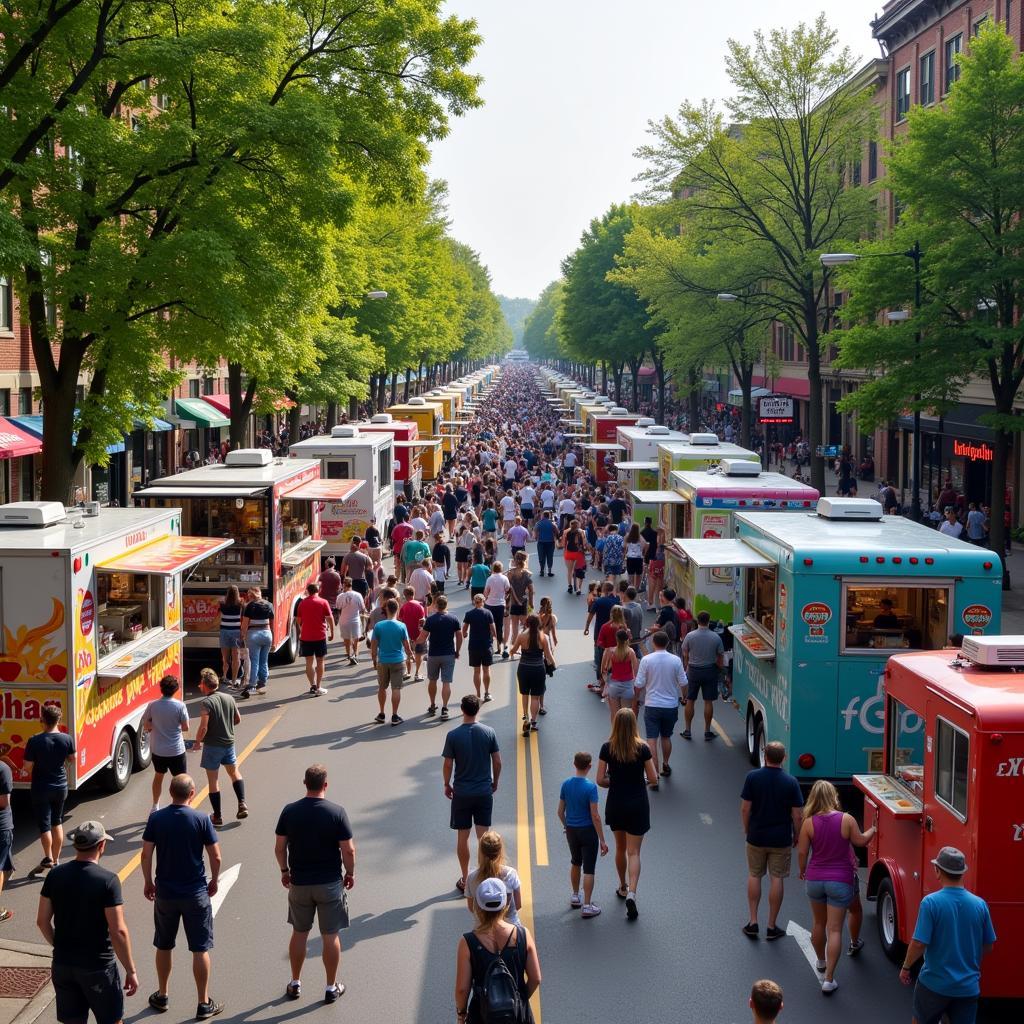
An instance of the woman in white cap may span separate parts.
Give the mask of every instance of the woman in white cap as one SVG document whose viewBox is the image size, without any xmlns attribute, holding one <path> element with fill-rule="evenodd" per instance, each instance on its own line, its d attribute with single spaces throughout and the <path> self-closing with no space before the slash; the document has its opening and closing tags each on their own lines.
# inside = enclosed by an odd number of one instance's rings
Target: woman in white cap
<svg viewBox="0 0 1024 1024">
<path fill-rule="evenodd" d="M 500 878 L 486 878 L 475 889 L 477 928 L 461 936 L 457 949 L 457 965 L 455 996 L 457 1020 L 471 1024 L 480 1024 L 484 1019 L 483 994 L 486 989 L 489 1013 L 509 1012 L 509 1019 L 531 1024 L 534 1020 L 528 1001 L 541 984 L 541 967 L 533 937 L 524 925 L 511 923 L 505 916 L 510 893 Z M 509 985 L 504 971 L 493 967 L 498 959 L 503 962 L 513 981 Z"/>
</svg>

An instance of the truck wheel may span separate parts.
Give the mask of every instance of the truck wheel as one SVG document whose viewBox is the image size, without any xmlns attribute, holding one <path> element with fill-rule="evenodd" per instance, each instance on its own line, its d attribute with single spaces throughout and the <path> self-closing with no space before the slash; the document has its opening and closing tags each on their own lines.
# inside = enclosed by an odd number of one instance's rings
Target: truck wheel
<svg viewBox="0 0 1024 1024">
<path fill-rule="evenodd" d="M 152 756 L 149 734 L 141 728 L 141 724 L 135 735 L 133 747 L 134 759 L 134 770 L 141 770 L 147 768 L 151 764 Z"/>
<path fill-rule="evenodd" d="M 133 770 L 134 755 L 132 735 L 126 728 L 119 733 L 113 748 L 112 764 L 104 772 L 104 784 L 110 792 L 119 792 L 124 789 L 128 782 Z"/>
<path fill-rule="evenodd" d="M 885 954 L 893 962 L 902 963 L 907 948 L 899 939 L 899 920 L 894 888 L 891 880 L 887 875 L 882 881 L 879 887 L 876 900 L 876 920 L 880 943 Z"/>
<path fill-rule="evenodd" d="M 763 720 L 760 714 L 755 712 L 751 706 L 747 711 L 746 724 L 746 735 L 748 756 L 751 765 L 755 767 L 764 767 L 764 735 Z"/>
<path fill-rule="evenodd" d="M 276 653 L 276 660 L 281 664 L 291 664 L 295 662 L 298 656 L 299 650 L 299 624 L 293 613 L 290 624 L 288 636 L 286 640 Z"/>
</svg>

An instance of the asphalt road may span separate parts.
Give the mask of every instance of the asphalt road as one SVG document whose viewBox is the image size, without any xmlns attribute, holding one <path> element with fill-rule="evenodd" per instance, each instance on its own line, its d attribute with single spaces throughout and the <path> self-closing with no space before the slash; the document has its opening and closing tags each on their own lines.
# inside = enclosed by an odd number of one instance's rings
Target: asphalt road
<svg viewBox="0 0 1024 1024">
<path fill-rule="evenodd" d="M 299 666 L 274 670 L 268 696 L 243 704 L 238 747 L 250 750 L 244 765 L 251 815 L 244 823 L 231 820 L 235 800 L 225 792 L 223 901 L 216 916 L 212 993 L 226 1004 L 224 1021 L 276 1024 L 295 1019 L 385 1020 L 429 1024 L 452 1020 L 455 944 L 472 919 L 453 889 L 458 870 L 441 781 L 441 751 L 447 724 L 425 717 L 425 684 L 408 685 L 403 694 L 404 726 L 374 725 L 375 687 L 368 661 L 351 670 L 334 650 L 329 661 L 328 697 L 309 699 Z M 785 1021 L 909 1022 L 910 996 L 877 946 L 873 905 L 867 904 L 864 953 L 854 961 L 844 957 L 836 977 L 841 987 L 826 1003 L 799 938 L 810 925 L 809 907 L 796 878 L 790 880 L 782 916 L 791 934 L 775 943 L 750 942 L 739 931 L 746 918 L 744 848 L 738 820 L 738 796 L 746 770 L 738 713 L 726 706 L 715 719 L 725 735 L 711 743 L 676 741 L 673 776 L 651 795 L 653 828 L 644 844 L 638 922 L 626 923 L 610 856 L 598 863 L 596 899 L 605 913 L 587 921 L 569 909 L 568 858 L 556 812 L 559 786 L 578 748 L 597 752 L 608 731 L 607 710 L 587 689 L 592 642 L 582 635 L 585 599 L 568 596 L 561 575 L 538 583 L 538 592 L 551 594 L 560 620 L 559 662 L 539 734 L 522 739 L 511 662 L 495 667 L 492 702 L 481 717 L 498 731 L 504 766 L 495 806 L 495 825 L 507 839 L 510 859 L 524 879 L 524 918 L 536 932 L 544 976 L 537 1019 L 553 1024 L 634 1019 L 640 1011 L 651 1021 L 748 1021 L 747 994 L 754 979 L 771 976 L 785 988 Z M 342 978 L 349 989 L 337 1006 L 323 1005 L 320 961 L 307 964 L 302 1001 L 286 1001 L 286 902 L 273 852 L 273 828 L 282 803 L 300 797 L 303 768 L 317 759 L 329 765 L 329 796 L 348 808 L 357 843 L 357 883 L 350 896 L 352 926 L 343 936 Z M 126 909 L 141 979 L 140 994 L 128 1003 L 128 1021 L 152 1015 L 144 997 L 156 987 L 151 948 L 151 905 L 144 900 L 136 858 L 150 801 L 148 775 L 137 775 L 118 796 L 91 787 L 71 798 L 67 826 L 98 816 L 113 836 L 104 864 L 125 876 Z M 16 915 L 1 927 L 7 938 L 39 941 L 34 922 L 38 886 L 24 874 L 39 856 L 27 803 L 17 800 L 16 874 L 4 899 Z M 196 999 L 183 937 L 171 977 L 169 1023 L 192 1019 Z M 470 670 L 463 660 L 456 670 L 455 698 L 471 689 Z M 451 609 L 460 617 L 469 602 L 458 589 Z M 52 1007 L 39 1020 L 54 1021 Z"/>
</svg>

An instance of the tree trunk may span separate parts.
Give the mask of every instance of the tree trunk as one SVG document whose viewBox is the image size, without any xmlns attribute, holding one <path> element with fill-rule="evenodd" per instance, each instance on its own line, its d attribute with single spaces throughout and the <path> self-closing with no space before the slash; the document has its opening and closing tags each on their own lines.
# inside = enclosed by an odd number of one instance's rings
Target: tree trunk
<svg viewBox="0 0 1024 1024">
<path fill-rule="evenodd" d="M 240 363 L 228 362 L 228 389 L 230 414 L 229 437 L 229 446 L 231 450 L 246 446 L 249 439 L 249 425 L 255 391 L 255 380 L 251 378 L 243 392 L 242 381 L 243 368 Z"/>
<path fill-rule="evenodd" d="M 1004 519 L 1006 508 L 1006 488 L 1007 470 L 1012 443 L 1012 434 L 997 428 L 994 433 L 992 472 L 992 487 L 989 541 L 993 554 L 999 556 L 1001 566 L 1006 548 L 1006 530 Z M 1012 410 L 1012 400 L 1010 404 Z"/>
<path fill-rule="evenodd" d="M 382 371 L 378 379 L 378 385 L 376 407 L 378 413 L 383 412 L 385 408 L 386 376 Z"/>
<path fill-rule="evenodd" d="M 398 375 L 397 371 L 393 371 L 391 375 L 390 388 L 390 396 L 391 394 L 390 404 L 393 405 L 397 403 L 397 383 Z"/>
<path fill-rule="evenodd" d="M 82 452 L 72 442 L 76 384 L 76 378 L 69 375 L 65 381 L 63 372 L 57 374 L 59 385 L 55 392 L 47 393 L 43 423 L 43 446 L 41 499 L 47 501 L 58 501 L 66 505 L 71 503 L 73 478 L 82 460 Z M 29 497 L 23 494 L 23 501 Z"/>
<path fill-rule="evenodd" d="M 326 416 L 326 431 L 329 434 L 334 426 L 338 423 L 339 417 L 339 404 L 336 400 L 327 403 Z"/>
<path fill-rule="evenodd" d="M 642 364 L 642 360 L 632 360 L 629 362 L 632 378 L 632 403 L 631 410 L 634 414 L 638 412 L 639 408 L 639 371 Z"/>
<path fill-rule="evenodd" d="M 359 398 L 356 396 L 351 396 L 349 400 L 349 409 L 348 414 L 350 423 L 358 421 L 360 417 L 359 408 Z"/>
<path fill-rule="evenodd" d="M 602 393 L 607 394 L 608 368 L 606 361 L 602 360 L 601 363 L 602 387 Z"/>
<path fill-rule="evenodd" d="M 687 370 L 688 387 L 688 433 L 700 432 L 702 424 L 701 408 L 702 388 L 702 373 L 700 368 L 692 367 Z"/>
<path fill-rule="evenodd" d="M 288 423 L 289 445 L 297 443 L 300 439 L 301 413 L 301 407 L 294 393 L 286 392 L 287 396 L 295 403 L 288 410 Z"/>
<path fill-rule="evenodd" d="M 411 377 L 411 370 L 407 367 L 404 372 L 403 402 L 408 403 L 410 395 Z"/>
<path fill-rule="evenodd" d="M 622 406 L 622 380 L 625 364 L 622 362 L 613 362 L 612 367 L 614 382 L 614 396 L 616 405 Z"/>
<path fill-rule="evenodd" d="M 752 388 L 753 364 L 745 363 L 733 368 L 739 370 L 738 374 L 742 395 L 741 418 L 741 430 L 740 443 L 742 447 L 749 449 L 751 444 L 752 412 L 752 400 L 751 396 Z"/>
<path fill-rule="evenodd" d="M 821 364 L 821 353 L 819 347 L 818 312 L 813 275 L 810 275 L 805 295 L 805 313 L 806 347 L 808 358 L 809 404 L 808 442 L 810 451 L 811 485 L 825 496 L 825 463 L 823 458 L 817 455 L 818 448 L 822 445 L 823 416 Z"/>
<path fill-rule="evenodd" d="M 658 424 L 665 424 L 666 389 L 666 384 L 664 366 L 664 359 L 660 354 L 656 347 L 652 351 L 652 358 L 656 373 L 656 377 L 658 384 Z"/>
</svg>

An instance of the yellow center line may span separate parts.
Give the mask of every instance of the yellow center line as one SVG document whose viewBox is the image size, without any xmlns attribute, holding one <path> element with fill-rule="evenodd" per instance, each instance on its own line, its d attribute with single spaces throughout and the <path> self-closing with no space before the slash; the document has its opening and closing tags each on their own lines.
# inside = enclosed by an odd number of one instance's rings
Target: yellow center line
<svg viewBox="0 0 1024 1024">
<path fill-rule="evenodd" d="M 532 906 L 532 862 L 531 858 L 527 763 L 529 740 L 520 734 L 516 740 L 516 832 L 517 870 L 520 878 L 521 906 L 519 913 L 520 919 L 536 939 Z M 540 994 L 538 990 L 530 1000 L 536 1024 L 541 1024 Z M 512 700 L 512 710 L 515 725 L 519 731 L 518 701 Z"/>
<path fill-rule="evenodd" d="M 533 832 L 536 855 L 536 865 L 545 867 L 549 865 L 546 832 L 546 824 L 542 786 L 539 745 L 535 733 L 530 754 L 531 768 L 533 817 Z"/>
<path fill-rule="evenodd" d="M 281 711 L 266 725 L 259 731 L 236 759 L 237 764 L 243 763 L 262 741 L 283 716 L 285 712 Z M 118 879 L 122 884 L 141 865 L 141 850 L 136 852 L 133 856 L 118 873 Z M 198 806 L 209 796 L 209 789 L 208 784 L 196 793 L 192 802 L 193 806 Z"/>
<path fill-rule="evenodd" d="M 728 747 L 733 747 L 734 743 L 724 730 L 714 718 L 712 721 L 712 728 L 714 731 L 723 741 Z"/>
</svg>

